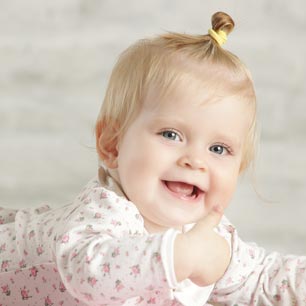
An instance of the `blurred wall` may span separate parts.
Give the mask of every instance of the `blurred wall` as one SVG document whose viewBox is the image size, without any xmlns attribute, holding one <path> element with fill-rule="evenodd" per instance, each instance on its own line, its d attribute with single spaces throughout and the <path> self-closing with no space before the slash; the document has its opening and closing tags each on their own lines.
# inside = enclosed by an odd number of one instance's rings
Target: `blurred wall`
<svg viewBox="0 0 306 306">
<path fill-rule="evenodd" d="M 168 30 L 191 33 L 204 34 L 210 26 L 210 17 L 216 10 L 222 10 L 231 14 L 236 23 L 236 27 L 225 47 L 235 53 L 247 64 L 253 75 L 258 97 L 259 124 L 261 128 L 261 144 L 257 163 L 255 193 L 250 173 L 244 175 L 227 215 L 237 227 L 243 240 L 254 241 L 270 250 L 292 253 L 306 253 L 306 225 L 304 220 L 306 213 L 306 173 L 306 106 L 305 97 L 306 64 L 304 57 L 306 53 L 305 18 L 306 5 L 305 1 L 244 1 L 158 0 L 138 1 L 96 0 L 34 1 L 0 0 L 0 204 L 9 207 L 37 206 L 44 202 L 57 207 L 68 203 L 75 197 L 85 183 L 96 174 L 97 162 L 94 146 L 94 123 L 103 98 L 109 75 L 119 53 L 135 40 Z"/>
</svg>

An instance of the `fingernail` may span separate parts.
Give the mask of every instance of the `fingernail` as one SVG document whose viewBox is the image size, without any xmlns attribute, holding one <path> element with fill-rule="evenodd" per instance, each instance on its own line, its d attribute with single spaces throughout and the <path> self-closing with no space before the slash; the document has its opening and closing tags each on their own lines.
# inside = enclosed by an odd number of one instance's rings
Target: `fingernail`
<svg viewBox="0 0 306 306">
<path fill-rule="evenodd" d="M 213 210 L 219 213 L 223 213 L 223 207 L 220 205 L 215 205 L 214 207 L 213 205 Z"/>
</svg>

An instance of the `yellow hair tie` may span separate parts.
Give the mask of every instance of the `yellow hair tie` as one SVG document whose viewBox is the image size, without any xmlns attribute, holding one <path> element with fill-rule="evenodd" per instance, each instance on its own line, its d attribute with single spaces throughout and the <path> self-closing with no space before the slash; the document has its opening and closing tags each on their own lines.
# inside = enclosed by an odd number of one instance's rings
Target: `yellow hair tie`
<svg viewBox="0 0 306 306">
<path fill-rule="evenodd" d="M 217 41 L 217 42 L 221 47 L 227 40 L 227 36 L 226 32 L 221 30 L 215 31 L 213 29 L 209 29 L 208 32 L 211 37 Z"/>
</svg>

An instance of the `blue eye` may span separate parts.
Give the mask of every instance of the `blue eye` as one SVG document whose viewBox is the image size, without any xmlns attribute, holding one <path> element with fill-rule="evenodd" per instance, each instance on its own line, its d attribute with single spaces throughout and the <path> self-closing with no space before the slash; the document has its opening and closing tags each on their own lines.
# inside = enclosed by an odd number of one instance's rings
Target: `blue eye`
<svg viewBox="0 0 306 306">
<path fill-rule="evenodd" d="M 161 132 L 161 135 L 165 138 L 169 139 L 170 140 L 176 141 L 180 141 L 181 138 L 180 138 L 179 134 L 171 130 L 168 130 Z"/>
<path fill-rule="evenodd" d="M 225 153 L 230 153 L 230 152 L 229 148 L 223 145 L 214 145 L 212 146 L 208 149 L 214 153 L 221 155 L 223 155 Z"/>
</svg>

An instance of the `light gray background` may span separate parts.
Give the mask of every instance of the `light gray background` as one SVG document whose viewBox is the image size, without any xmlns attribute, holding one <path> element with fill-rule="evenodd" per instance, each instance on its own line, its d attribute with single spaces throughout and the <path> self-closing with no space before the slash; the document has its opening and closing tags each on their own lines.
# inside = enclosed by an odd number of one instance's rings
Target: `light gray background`
<svg viewBox="0 0 306 306">
<path fill-rule="evenodd" d="M 256 172 L 256 187 L 263 200 L 257 195 L 252 186 L 250 175 L 244 175 L 227 215 L 238 228 L 242 238 L 247 241 L 254 241 L 270 250 L 302 254 L 306 254 L 306 225 L 305 221 L 306 205 L 306 122 L 306 95 L 304 83 L 306 79 L 305 48 L 306 19 L 305 15 L 306 5 L 304 1 L 269 1 L 261 0 L 209 1 L 191 0 L 187 1 L 161 0 L 148 1 L 84 0 L 22 1 L 0 0 L 0 202 L 2 206 L 13 207 L 35 206 L 43 203 L 58 206 L 68 203 L 75 197 L 85 183 L 95 175 L 97 162 L 94 146 L 94 123 L 103 97 L 109 74 L 119 53 L 135 40 L 168 30 L 192 33 L 205 33 L 210 26 L 210 17 L 216 10 L 223 10 L 231 14 L 237 25 L 225 47 L 238 55 L 247 65 L 252 72 L 258 96 L 261 143 Z"/>
</svg>

